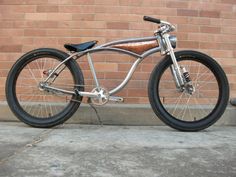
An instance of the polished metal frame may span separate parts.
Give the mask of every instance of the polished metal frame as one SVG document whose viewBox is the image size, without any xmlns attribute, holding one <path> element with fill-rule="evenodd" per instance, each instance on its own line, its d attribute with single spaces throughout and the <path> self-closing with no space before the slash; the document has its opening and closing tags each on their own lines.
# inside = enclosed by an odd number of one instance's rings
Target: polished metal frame
<svg viewBox="0 0 236 177">
<path fill-rule="evenodd" d="M 162 55 L 167 54 L 171 55 L 171 57 L 173 61 L 173 66 L 171 67 L 172 73 L 173 75 L 174 73 L 174 78 L 176 81 L 176 85 L 179 86 L 183 82 L 182 78 L 178 76 L 180 74 L 180 70 L 175 57 L 173 50 L 173 46 L 176 45 L 176 38 L 167 34 L 162 35 L 164 36 L 156 35 L 151 37 L 137 38 L 132 38 L 123 40 L 119 40 L 103 44 L 98 46 L 94 48 L 79 52 L 75 52 L 73 53 L 67 58 L 62 62 L 57 65 L 45 80 L 43 83 L 47 83 L 51 77 L 60 67 L 62 65 L 71 59 L 76 59 L 76 60 L 85 55 L 87 55 L 87 57 L 91 72 L 96 85 L 96 87 L 100 87 L 99 81 L 98 81 L 96 73 L 92 59 L 90 54 L 93 53 L 103 51 L 109 51 L 121 53 L 129 55 L 135 58 L 136 58 L 136 60 L 132 65 L 126 76 L 122 82 L 116 87 L 113 89 L 109 91 L 109 95 L 113 95 L 118 92 L 124 88 L 131 78 L 138 65 L 148 56 L 152 54 L 157 52 L 161 52 Z M 126 50 L 118 48 L 112 47 L 113 45 L 129 43 L 136 42 L 142 42 L 153 41 L 151 40 L 156 40 L 159 45 L 157 47 L 150 49 L 146 51 L 140 55 L 131 51 Z M 68 94 L 77 94 L 73 91 L 70 91 L 57 88 L 46 85 L 42 86 L 45 88 L 50 89 Z M 99 97 L 96 93 L 90 92 L 78 91 L 79 95 L 83 96 L 94 97 Z"/>
</svg>

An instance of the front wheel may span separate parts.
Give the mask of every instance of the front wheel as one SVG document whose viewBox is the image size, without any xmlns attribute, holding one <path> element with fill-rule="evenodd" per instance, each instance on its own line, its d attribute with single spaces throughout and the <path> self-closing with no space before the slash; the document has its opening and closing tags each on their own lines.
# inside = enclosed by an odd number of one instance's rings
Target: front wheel
<svg viewBox="0 0 236 177">
<path fill-rule="evenodd" d="M 192 81 L 191 83 L 195 90 L 191 94 L 185 89 L 181 90 L 176 88 L 175 82 L 171 72 L 172 61 L 169 55 L 161 61 L 154 69 L 150 77 L 148 90 L 150 103 L 156 115 L 165 123 L 173 128 L 183 131 L 198 131 L 207 128 L 216 122 L 223 114 L 226 108 L 229 96 L 229 87 L 227 78 L 223 70 L 215 60 L 208 56 L 202 53 L 194 51 L 180 51 L 175 53 L 176 58 L 180 67 L 185 68 L 188 72 Z"/>
</svg>

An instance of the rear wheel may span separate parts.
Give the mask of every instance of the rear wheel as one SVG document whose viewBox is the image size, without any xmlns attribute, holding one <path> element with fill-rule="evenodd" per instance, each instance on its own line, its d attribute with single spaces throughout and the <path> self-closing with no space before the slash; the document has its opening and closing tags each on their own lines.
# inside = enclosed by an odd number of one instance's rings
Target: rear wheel
<svg viewBox="0 0 236 177">
<path fill-rule="evenodd" d="M 29 125 L 36 127 L 51 127 L 62 123 L 72 116 L 79 106 L 82 99 L 82 97 L 74 95 L 69 95 L 40 88 L 40 83 L 45 80 L 53 69 L 69 55 L 61 51 L 54 49 L 46 49 L 38 49 L 30 52 L 21 57 L 14 65 L 9 73 L 6 83 L 6 95 L 7 101 L 11 110 L 20 120 Z M 76 89 L 83 90 L 84 81 L 82 73 L 78 65 L 75 60 L 71 59 L 61 66 L 56 74 L 49 79 L 49 84 L 50 86 L 66 90 L 73 91 Z"/>
<path fill-rule="evenodd" d="M 195 89 L 191 95 L 186 89 L 181 91 L 181 90 L 176 89 L 175 83 L 172 76 L 170 67 L 173 63 L 169 55 L 155 67 L 153 71 L 149 83 L 149 99 L 152 107 L 157 116 L 165 123 L 173 128 L 183 131 L 196 131 L 204 129 L 215 123 L 221 116 L 224 112 L 226 108 L 229 96 L 229 88 L 227 79 L 225 73 L 216 61 L 204 54 L 193 51 L 182 51 L 174 53 L 180 67 L 184 67 L 189 73 L 192 81 L 192 85 Z"/>
</svg>

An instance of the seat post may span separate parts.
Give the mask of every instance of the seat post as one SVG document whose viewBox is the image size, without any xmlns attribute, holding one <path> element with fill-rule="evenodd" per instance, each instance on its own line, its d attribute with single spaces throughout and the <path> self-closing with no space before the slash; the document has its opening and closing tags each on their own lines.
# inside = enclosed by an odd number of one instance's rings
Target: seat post
<svg viewBox="0 0 236 177">
<path fill-rule="evenodd" d="M 87 58 L 89 63 L 90 69 L 92 74 L 97 88 L 99 88 L 100 87 L 97 77 L 95 70 L 94 65 L 89 52 L 87 54 Z"/>
</svg>

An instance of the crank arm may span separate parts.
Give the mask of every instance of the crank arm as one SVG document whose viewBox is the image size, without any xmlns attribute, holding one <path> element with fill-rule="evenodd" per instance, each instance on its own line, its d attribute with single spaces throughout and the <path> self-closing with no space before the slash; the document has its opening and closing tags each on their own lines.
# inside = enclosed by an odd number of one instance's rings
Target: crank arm
<svg viewBox="0 0 236 177">
<path fill-rule="evenodd" d="M 82 96 L 93 98 L 99 98 L 98 94 L 96 93 L 89 92 L 85 92 L 77 91 L 77 90 L 74 92 L 78 92 L 79 95 Z"/>
<path fill-rule="evenodd" d="M 110 96 L 109 99 L 109 101 L 118 102 L 124 102 L 124 99 L 122 97 Z"/>
</svg>

